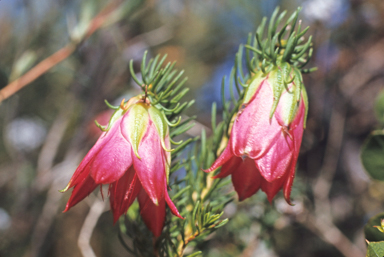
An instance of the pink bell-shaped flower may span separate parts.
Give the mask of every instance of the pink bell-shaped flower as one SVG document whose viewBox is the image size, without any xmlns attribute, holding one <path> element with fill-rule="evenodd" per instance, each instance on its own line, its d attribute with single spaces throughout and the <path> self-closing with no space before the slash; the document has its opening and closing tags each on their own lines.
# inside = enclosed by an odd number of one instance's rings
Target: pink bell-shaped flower
<svg viewBox="0 0 384 257">
<path fill-rule="evenodd" d="M 63 191 L 73 188 L 72 194 L 66 205 L 65 212 L 89 195 L 97 186 L 104 184 L 109 184 L 109 190 L 110 204 L 115 223 L 121 215 L 125 214 L 133 202 L 137 198 L 139 202 L 141 216 L 147 226 L 157 238 L 161 234 L 165 219 L 165 205 L 167 204 L 173 214 L 181 218 L 180 214 L 168 195 L 167 184 L 171 158 L 169 150 L 170 146 L 169 129 L 162 113 L 149 103 L 136 96 L 125 104 L 122 102 L 121 108 L 115 111 L 106 130 L 101 136 L 79 165 L 67 186 Z"/>
<path fill-rule="evenodd" d="M 286 202 L 290 203 L 290 194 L 295 172 L 295 168 L 301 144 L 307 109 L 306 92 L 299 78 L 293 79 L 284 85 L 278 83 L 282 73 L 278 68 L 266 74 L 259 72 L 254 76 L 246 90 L 243 104 L 234 118 L 229 140 L 227 146 L 218 158 L 206 172 L 210 172 L 222 167 L 220 173 L 214 178 L 221 178 L 231 175 L 234 187 L 241 201 L 253 195 L 260 189 L 266 193 L 270 202 L 282 187 Z"/>
</svg>

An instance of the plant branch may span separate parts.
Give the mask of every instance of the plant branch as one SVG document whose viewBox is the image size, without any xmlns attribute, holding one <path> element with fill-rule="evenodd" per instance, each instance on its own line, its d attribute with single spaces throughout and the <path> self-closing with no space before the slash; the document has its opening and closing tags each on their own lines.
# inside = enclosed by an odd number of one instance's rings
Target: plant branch
<svg viewBox="0 0 384 257">
<path fill-rule="evenodd" d="M 76 48 L 73 43 L 69 43 L 64 47 L 42 61 L 35 66 L 22 76 L 10 83 L 0 91 L 0 102 L 1 102 L 8 98 L 24 87 L 31 83 L 39 77 L 64 60 L 73 53 Z"/>
<path fill-rule="evenodd" d="M 182 257 L 185 249 L 190 242 L 192 241 L 202 233 L 204 231 L 196 231 L 195 233 L 191 235 L 183 242 L 181 241 L 179 245 L 179 248 L 177 256 L 180 257 Z"/>
<path fill-rule="evenodd" d="M 207 229 L 203 228 L 197 231 L 191 235 L 183 242 L 180 243 L 178 252 L 177 256 L 182 257 L 185 249 L 190 242 L 194 240 L 199 236 L 208 230 L 214 230 L 216 226 L 220 225 L 222 221 L 215 224 L 214 224 L 208 227 Z"/>
<path fill-rule="evenodd" d="M 103 25 L 108 18 L 111 13 L 120 6 L 115 2 L 109 4 L 96 15 L 90 22 L 86 32 L 82 40 L 78 41 L 77 43 L 71 42 L 50 56 L 43 60 L 23 75 L 10 83 L 2 89 L 0 91 L 0 103 L 14 94 L 24 87 L 28 85 L 32 82 L 64 60 L 68 58 L 76 49 L 82 42 L 88 38 Z"/>
</svg>

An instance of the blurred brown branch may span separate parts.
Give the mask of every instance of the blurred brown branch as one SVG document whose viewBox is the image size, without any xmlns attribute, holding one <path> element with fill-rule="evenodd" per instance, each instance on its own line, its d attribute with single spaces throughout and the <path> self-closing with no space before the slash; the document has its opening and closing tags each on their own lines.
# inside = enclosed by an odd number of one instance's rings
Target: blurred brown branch
<svg viewBox="0 0 384 257">
<path fill-rule="evenodd" d="M 2 89 L 0 91 L 0 103 L 11 96 L 24 87 L 28 85 L 35 80 L 61 62 L 70 56 L 83 41 L 87 39 L 95 32 L 105 24 L 109 17 L 114 11 L 118 9 L 120 5 L 115 2 L 110 2 L 107 6 L 102 9 L 90 22 L 85 34 L 83 38 L 77 42 L 71 42 L 50 56 L 43 60 L 23 75 L 10 83 Z"/>
<path fill-rule="evenodd" d="M 362 257 L 366 255 L 344 235 L 333 223 L 328 221 L 323 218 L 314 215 L 308 212 L 305 218 L 299 220 L 304 226 L 318 236 L 323 240 L 328 243 L 334 246 L 338 250 L 345 256 L 350 257 Z"/>
<path fill-rule="evenodd" d="M 8 98 L 18 91 L 32 82 L 45 73 L 49 70 L 72 54 L 76 47 L 71 43 L 70 43 L 47 58 L 42 61 L 22 76 L 9 84 L 0 91 L 0 100 L 2 101 Z"/>
<path fill-rule="evenodd" d="M 346 109 L 343 103 L 338 102 L 337 106 L 333 106 L 330 119 L 329 134 L 326 146 L 323 164 L 320 170 L 320 174 L 313 185 L 314 201 L 315 210 L 311 212 L 307 210 L 304 215 L 298 218 L 298 221 L 304 225 L 308 229 L 317 235 L 326 242 L 332 245 L 345 256 L 352 257 L 360 257 L 364 256 L 364 252 L 360 249 L 341 232 L 339 228 L 335 225 L 331 215 L 330 191 L 335 177 L 343 143 L 344 132 L 346 119 Z"/>
</svg>

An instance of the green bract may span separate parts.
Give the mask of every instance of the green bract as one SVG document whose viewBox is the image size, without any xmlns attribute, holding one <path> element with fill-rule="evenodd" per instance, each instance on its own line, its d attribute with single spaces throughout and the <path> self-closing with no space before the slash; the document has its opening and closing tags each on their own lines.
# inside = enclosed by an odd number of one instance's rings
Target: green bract
<svg viewBox="0 0 384 257">
<path fill-rule="evenodd" d="M 161 140 L 161 144 L 164 150 L 167 151 L 172 151 L 170 148 L 169 150 L 165 144 L 164 139 L 169 133 L 169 129 L 166 121 L 163 114 L 157 109 L 156 108 L 156 107 L 151 106 L 148 108 L 148 112 L 150 116 L 150 118 L 155 125 L 158 132 L 160 136 Z"/>
<path fill-rule="evenodd" d="M 267 76 L 260 71 L 256 73 L 251 80 L 251 81 L 245 91 L 243 103 L 246 104 L 251 100 L 257 91 L 257 90 L 261 84 L 267 77 Z"/>
<path fill-rule="evenodd" d="M 285 124 L 290 124 L 294 118 L 301 98 L 303 98 L 306 109 L 305 120 L 308 112 L 308 103 L 306 91 L 302 79 L 301 72 L 297 68 L 292 66 L 288 63 L 278 61 L 276 65 L 272 65 L 268 72 L 259 71 L 254 74 L 245 90 L 243 104 L 248 104 L 254 96 L 262 83 L 268 83 L 272 89 L 274 98 L 270 113 L 270 118 L 274 114 L 279 103 L 281 103 L 283 108 L 281 114 L 283 120 Z"/>
<path fill-rule="evenodd" d="M 128 110 L 129 114 L 127 118 L 129 120 L 126 122 L 130 125 L 128 133 L 130 141 L 132 144 L 133 149 L 136 156 L 140 159 L 141 159 L 138 153 L 138 151 L 139 145 L 144 134 L 147 128 L 148 122 L 148 110 L 149 106 L 148 106 L 144 103 L 136 103 Z"/>
<path fill-rule="evenodd" d="M 312 39 L 311 35 L 306 42 L 304 36 L 309 28 L 301 29 L 301 20 L 298 20 L 298 15 L 301 9 L 299 8 L 289 17 L 283 25 L 280 30 L 277 30 L 286 15 L 286 11 L 279 14 L 279 8 L 276 8 L 267 25 L 267 18 L 263 18 L 261 25 L 258 27 L 254 36 L 250 34 L 246 45 L 245 46 L 246 50 L 247 66 L 250 76 L 250 82 L 244 84 L 240 81 L 248 80 L 243 75 L 241 64 L 242 47 L 240 47 L 236 62 L 234 74 L 236 85 L 241 84 L 245 88 L 243 103 L 247 104 L 256 92 L 261 83 L 266 79 L 272 87 L 274 100 L 270 113 L 270 117 L 273 116 L 280 101 L 283 103 L 282 118 L 285 124 L 290 124 L 295 116 L 300 99 L 303 99 L 305 106 L 305 115 L 304 128 L 306 125 L 306 119 L 308 111 L 308 100 L 302 77 L 302 73 L 307 73 L 316 70 L 316 68 L 308 69 L 302 69 L 309 61 L 312 55 Z"/>
</svg>

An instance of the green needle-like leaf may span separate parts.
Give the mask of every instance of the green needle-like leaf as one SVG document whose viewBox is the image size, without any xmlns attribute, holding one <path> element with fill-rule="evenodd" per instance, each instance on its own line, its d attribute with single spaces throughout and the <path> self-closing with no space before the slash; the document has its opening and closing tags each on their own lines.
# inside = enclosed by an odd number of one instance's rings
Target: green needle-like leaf
<svg viewBox="0 0 384 257">
<path fill-rule="evenodd" d="M 137 84 L 138 85 L 141 87 L 143 83 L 144 82 L 142 82 L 136 77 L 133 67 L 133 60 L 131 60 L 129 65 L 130 71 L 130 73 L 133 79 Z"/>
</svg>

